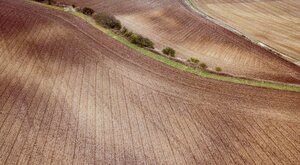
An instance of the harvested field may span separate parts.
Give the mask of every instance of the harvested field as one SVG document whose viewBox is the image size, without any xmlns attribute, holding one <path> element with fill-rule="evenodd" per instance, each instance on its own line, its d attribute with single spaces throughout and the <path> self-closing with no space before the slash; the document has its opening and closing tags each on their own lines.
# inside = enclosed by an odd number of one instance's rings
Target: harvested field
<svg viewBox="0 0 300 165">
<path fill-rule="evenodd" d="M 69 14 L 43 8 L 24 1 L 3 0 L 0 7 L 0 113 L 0 164 L 167 164 L 298 164 L 300 156 L 300 110 L 299 93 L 252 87 L 206 79 L 182 72 L 150 59 L 128 48 Z"/>
<path fill-rule="evenodd" d="M 258 0 L 260 1 L 252 0 L 193 0 L 199 9 L 201 9 L 209 15 L 223 21 L 227 24 L 237 29 L 248 36 L 259 40 L 288 55 L 289 56 L 294 58 L 293 62 L 298 64 L 300 67 L 300 25 L 299 27 L 300 19 L 300 1 L 296 0 Z"/>
<path fill-rule="evenodd" d="M 88 0 L 58 0 L 60 1 L 85 7 L 90 7 L 100 12 L 108 12 L 117 16 L 126 27 L 133 31 L 141 34 L 153 40 L 159 49 L 169 46 L 173 48 L 177 51 L 177 55 L 184 58 L 195 57 L 199 58 L 201 62 L 206 63 L 212 71 L 216 67 L 221 67 L 224 72 L 233 75 L 243 77 L 300 84 L 300 68 L 283 60 L 275 55 L 257 46 L 227 30 L 209 21 L 195 13 L 188 7 L 184 5 L 185 3 L 179 0 L 125 0 Z"/>
</svg>

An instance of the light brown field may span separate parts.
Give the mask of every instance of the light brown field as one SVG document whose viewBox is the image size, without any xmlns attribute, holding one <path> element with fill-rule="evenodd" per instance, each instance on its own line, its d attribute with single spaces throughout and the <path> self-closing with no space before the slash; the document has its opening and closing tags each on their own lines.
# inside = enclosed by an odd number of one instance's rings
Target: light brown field
<svg viewBox="0 0 300 165">
<path fill-rule="evenodd" d="M 260 1 L 252 0 L 193 0 L 198 7 L 209 15 L 220 20 L 221 20 L 250 37 L 257 39 L 271 46 L 279 51 L 288 55 L 294 58 L 293 62 L 300 64 L 300 0 L 258 0 Z"/>
<path fill-rule="evenodd" d="M 300 94 L 298 93 L 251 87 L 205 79 L 179 71 L 141 55 L 112 39 L 68 13 L 53 11 L 21 1 L 3 0 L 0 7 L 0 126 L 0 164 L 157 164 L 297 164 L 300 160 L 300 121 Z"/>
<path fill-rule="evenodd" d="M 126 27 L 133 31 L 144 35 L 154 41 L 157 47 L 161 49 L 167 46 L 171 46 L 176 50 L 179 57 L 185 58 L 196 57 L 208 65 L 213 71 L 215 67 L 221 67 L 225 73 L 231 74 L 237 76 L 251 78 L 285 82 L 300 84 L 300 67 L 295 66 L 281 59 L 275 55 L 259 47 L 223 28 L 207 20 L 191 10 L 182 0 L 175 0 L 121 0 L 60 0 L 60 1 L 78 5 L 82 7 L 90 7 L 99 12 L 107 12 L 116 15 Z"/>
</svg>

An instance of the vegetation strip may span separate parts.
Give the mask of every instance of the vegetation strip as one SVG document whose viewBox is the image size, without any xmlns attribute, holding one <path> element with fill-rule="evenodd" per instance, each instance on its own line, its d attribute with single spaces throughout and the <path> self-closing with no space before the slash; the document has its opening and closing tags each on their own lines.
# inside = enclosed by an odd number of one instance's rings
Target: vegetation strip
<svg viewBox="0 0 300 165">
<path fill-rule="evenodd" d="M 32 1 L 29 1 L 29 2 L 53 9 L 54 9 L 62 11 L 67 12 L 82 19 L 91 25 L 104 33 L 109 36 L 125 45 L 130 48 L 135 50 L 140 53 L 144 54 L 146 56 L 168 65 L 186 72 L 190 73 L 206 78 L 228 82 L 245 85 L 267 88 L 282 90 L 298 92 L 300 92 L 300 86 L 296 85 L 287 84 L 264 81 L 246 79 L 230 76 L 222 75 L 191 67 L 179 62 L 172 60 L 165 56 L 160 55 L 146 49 L 138 46 L 132 43 L 125 38 L 113 32 L 113 31 L 100 26 L 90 17 L 79 12 L 75 11 L 68 10 L 65 8 L 45 4 Z"/>
</svg>

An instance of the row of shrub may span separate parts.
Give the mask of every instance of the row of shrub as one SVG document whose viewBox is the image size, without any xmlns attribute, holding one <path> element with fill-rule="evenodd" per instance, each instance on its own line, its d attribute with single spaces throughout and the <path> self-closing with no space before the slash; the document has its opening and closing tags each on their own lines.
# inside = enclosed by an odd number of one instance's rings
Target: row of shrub
<svg viewBox="0 0 300 165">
<path fill-rule="evenodd" d="M 132 43 L 140 47 L 149 48 L 154 49 L 154 43 L 148 38 L 142 36 L 142 35 L 135 33 L 134 33 L 130 31 L 125 27 L 123 27 L 119 32 L 119 34 L 126 38 L 128 40 Z"/>
<path fill-rule="evenodd" d="M 90 16 L 94 19 L 97 24 L 103 27 L 108 29 L 112 29 L 114 31 L 118 34 L 123 36 L 124 37 L 132 43 L 140 47 L 154 49 L 154 43 L 148 38 L 142 36 L 142 35 L 129 31 L 126 27 L 122 26 L 121 22 L 116 18 L 116 17 L 106 13 L 97 13 L 92 9 L 87 7 L 81 8 L 75 8 L 80 12 L 88 16 Z M 200 60 L 192 57 L 186 61 L 201 68 L 202 69 L 206 69 L 209 67 L 204 63 L 200 63 Z M 167 47 L 162 50 L 163 54 L 167 56 L 174 57 L 175 57 L 176 52 L 173 48 L 169 47 Z M 35 1 L 45 3 L 52 5 L 56 3 L 54 0 L 33 0 Z M 221 72 L 223 70 L 219 67 L 214 68 L 217 72 Z M 74 8 L 77 6 L 73 5 L 71 6 Z"/>
<path fill-rule="evenodd" d="M 121 35 L 131 42 L 132 43 L 139 46 L 139 47 L 148 48 L 154 49 L 154 43 L 149 39 L 139 34 L 134 33 L 128 30 L 126 27 L 122 26 L 121 22 L 113 16 L 105 13 L 101 13 L 95 14 L 94 10 L 90 8 L 83 8 L 81 12 L 86 15 L 93 16 L 93 17 L 96 22 L 96 23 L 105 28 L 110 29 L 117 31 L 117 33 Z M 200 63 L 200 60 L 192 57 L 186 61 L 194 65 L 198 65 L 201 69 L 206 69 L 208 68 L 207 64 L 203 63 Z M 173 48 L 169 47 L 166 47 L 166 48 L 162 50 L 162 53 L 167 56 L 174 57 L 175 57 L 176 52 Z M 214 68 L 217 72 L 221 72 L 223 70 L 219 67 Z"/>
<path fill-rule="evenodd" d="M 112 29 L 116 31 L 132 43 L 141 47 L 154 49 L 154 44 L 150 39 L 146 38 L 139 34 L 134 33 L 130 31 L 125 27 L 123 26 L 122 28 L 121 22 L 113 16 L 105 13 L 102 13 L 94 14 L 94 10 L 89 8 L 83 8 L 81 12 L 86 15 L 93 16 L 93 17 L 97 24 L 98 24 L 103 27 L 108 29 Z M 192 57 L 193 58 L 188 59 L 188 62 L 192 64 L 197 65 L 202 69 L 206 69 L 208 68 L 207 64 L 203 63 L 200 63 L 200 60 Z M 176 52 L 173 48 L 169 47 L 166 47 L 166 48 L 162 50 L 162 53 L 167 56 L 174 57 L 175 57 Z M 223 70 L 219 67 L 214 68 L 217 72 L 221 72 Z"/>
<path fill-rule="evenodd" d="M 194 65 L 198 66 L 202 69 L 207 69 L 208 67 L 206 63 L 201 63 L 199 59 L 192 57 L 186 61 L 188 61 L 188 62 Z M 222 68 L 218 67 L 217 68 L 216 66 L 215 71 L 220 72 L 222 71 Z"/>
<path fill-rule="evenodd" d="M 116 32 L 124 37 L 132 43 L 139 46 L 139 47 L 148 48 L 154 49 L 154 43 L 149 39 L 139 34 L 129 31 L 126 27 L 122 26 L 121 22 L 113 16 L 106 13 L 99 13 L 95 14 L 95 12 L 93 9 L 84 7 L 81 11 L 84 14 L 93 17 L 96 23 L 105 28 L 114 30 Z M 207 64 L 203 63 L 200 63 L 200 60 L 192 57 L 186 61 L 201 68 L 202 69 L 206 69 L 208 68 Z M 162 52 L 165 56 L 175 57 L 176 52 L 173 48 L 169 47 L 167 47 L 162 50 Z M 221 72 L 223 70 L 219 67 L 214 68 L 217 72 Z"/>
</svg>

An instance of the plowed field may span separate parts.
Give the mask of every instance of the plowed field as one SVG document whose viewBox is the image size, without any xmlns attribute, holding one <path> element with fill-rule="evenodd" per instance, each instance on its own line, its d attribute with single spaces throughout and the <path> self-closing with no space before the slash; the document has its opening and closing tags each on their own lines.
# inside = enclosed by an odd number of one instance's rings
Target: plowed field
<svg viewBox="0 0 300 165">
<path fill-rule="evenodd" d="M 167 46 L 171 46 L 177 51 L 177 55 L 184 58 L 195 57 L 199 58 L 201 62 L 206 63 L 213 71 L 215 67 L 221 67 L 225 73 L 243 77 L 294 83 L 300 83 L 300 68 L 281 59 L 275 55 L 261 48 L 225 29 L 209 21 L 195 13 L 182 1 L 176 0 L 122 0 L 59 0 L 71 4 L 75 4 L 84 7 L 90 7 L 99 12 L 107 12 L 116 15 L 124 25 L 133 31 L 144 35 L 155 41 L 157 47 L 161 49 Z"/>
<path fill-rule="evenodd" d="M 0 152 L 0 164 L 144 164 L 286 164 L 297 164 L 300 160 L 300 121 L 300 93 L 252 87 L 206 79 L 182 72 L 150 59 L 128 48 L 71 15 L 37 6 L 27 2 L 3 0 L 0 6 Z"/>
<path fill-rule="evenodd" d="M 193 0 L 197 6 L 199 8 L 208 14 L 230 25 L 249 36 L 259 40 L 290 56 L 294 58 L 293 62 L 300 64 L 300 25 L 299 27 L 300 19 L 300 1 L 296 0 L 258 0 L 260 1 L 252 0 Z"/>
</svg>

